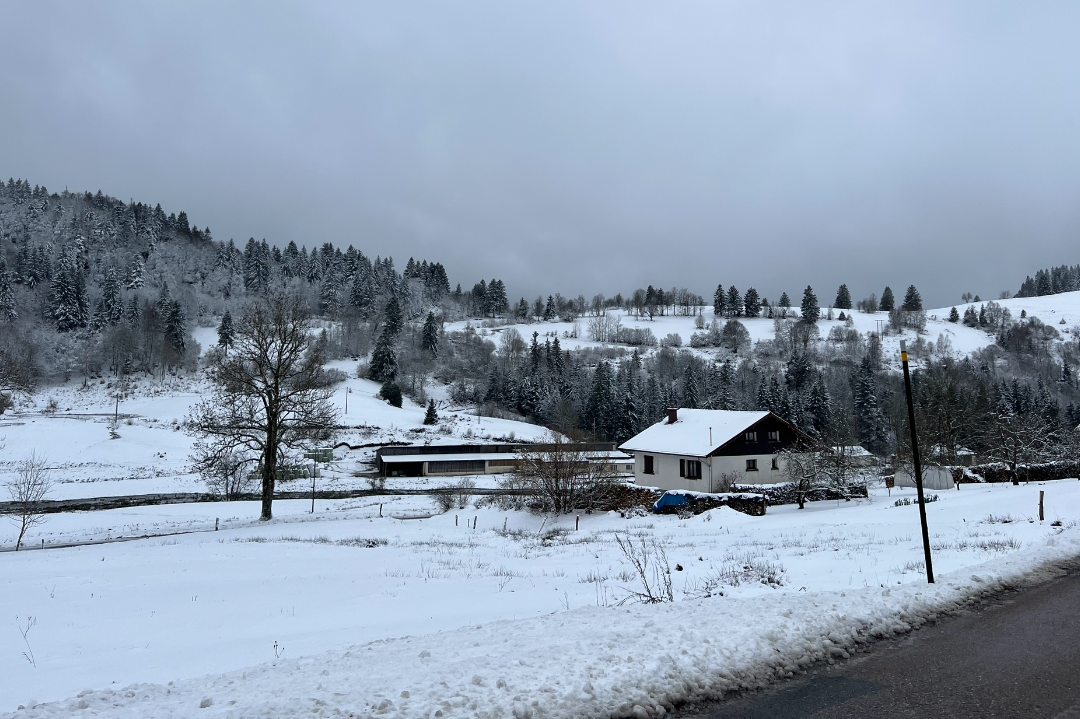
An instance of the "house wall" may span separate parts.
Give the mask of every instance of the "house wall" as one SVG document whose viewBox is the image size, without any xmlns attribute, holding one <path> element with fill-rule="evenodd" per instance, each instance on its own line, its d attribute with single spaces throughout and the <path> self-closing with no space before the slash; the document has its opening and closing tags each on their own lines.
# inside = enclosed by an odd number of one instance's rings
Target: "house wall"
<svg viewBox="0 0 1080 719">
<path fill-rule="evenodd" d="M 707 458 L 678 455 L 638 452 L 634 456 L 634 482 L 640 486 L 653 487 L 665 490 L 686 490 L 706 492 L 722 491 L 723 475 L 732 476 L 737 484 L 770 484 L 784 481 L 782 469 L 771 469 L 774 454 L 753 454 L 738 456 L 723 456 Z M 698 460 L 702 462 L 702 479 L 690 479 L 680 476 L 680 460 Z M 644 474 L 644 458 L 647 453 L 653 457 L 654 474 Z M 746 459 L 757 459 L 758 471 L 746 471 Z"/>
</svg>

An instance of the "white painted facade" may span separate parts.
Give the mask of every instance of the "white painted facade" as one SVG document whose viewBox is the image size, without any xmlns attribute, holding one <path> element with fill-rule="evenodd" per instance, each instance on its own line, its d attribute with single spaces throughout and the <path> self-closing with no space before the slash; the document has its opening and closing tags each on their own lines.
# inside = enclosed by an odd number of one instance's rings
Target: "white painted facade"
<svg viewBox="0 0 1080 719">
<path fill-rule="evenodd" d="M 727 491 L 731 478 L 738 484 L 770 484 L 784 481 L 779 458 L 774 454 L 704 457 L 637 452 L 634 461 L 635 483 L 641 486 L 654 487 L 665 490 L 686 490 L 706 492 L 716 492 Z M 680 476 L 681 461 L 701 461 L 702 479 L 692 479 Z M 645 474 L 645 456 L 653 457 L 653 474 Z M 747 470 L 747 459 L 756 461 L 757 470 Z M 776 469 L 772 463 L 776 459 Z"/>
</svg>

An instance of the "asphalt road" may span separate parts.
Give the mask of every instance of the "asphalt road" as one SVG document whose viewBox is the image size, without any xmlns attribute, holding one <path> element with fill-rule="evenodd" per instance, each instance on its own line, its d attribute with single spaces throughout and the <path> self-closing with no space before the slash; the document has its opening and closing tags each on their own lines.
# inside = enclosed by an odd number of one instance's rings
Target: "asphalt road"
<svg viewBox="0 0 1080 719">
<path fill-rule="evenodd" d="M 820 719 L 862 718 L 1001 717 L 1080 719 L 1080 566 L 1064 576 L 1035 588 L 987 600 L 980 608 L 941 621 L 900 640 L 879 643 L 846 663 L 823 667 L 763 692 L 749 694 L 677 714 L 702 719 L 779 719 L 809 717 Z"/>
</svg>

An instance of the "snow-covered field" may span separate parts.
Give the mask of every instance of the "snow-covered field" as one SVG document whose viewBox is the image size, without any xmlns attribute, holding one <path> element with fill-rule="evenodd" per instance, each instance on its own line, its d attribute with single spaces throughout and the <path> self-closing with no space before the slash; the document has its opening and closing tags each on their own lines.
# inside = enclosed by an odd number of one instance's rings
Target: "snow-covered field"
<svg viewBox="0 0 1080 719">
<path fill-rule="evenodd" d="M 0 654 L 0 712 L 51 701 L 11 716 L 333 716 L 350 712 L 360 716 L 599 716 L 659 713 L 657 708 L 782 676 L 815 659 L 842 656 L 856 641 L 904 630 L 1004 582 L 1017 583 L 1044 564 L 1080 553 L 1080 481 L 1066 480 L 1025 486 L 967 484 L 927 505 L 939 584 L 928 587 L 923 573 L 917 505 L 894 506 L 914 491 L 874 489 L 872 501 L 772 507 L 765 517 L 748 517 L 723 508 L 696 517 L 584 515 L 576 532 L 574 517 L 549 518 L 474 506 L 421 520 L 433 507 L 425 497 L 400 497 L 378 500 L 319 501 L 313 516 L 308 502 L 277 502 L 274 523 L 257 524 L 254 504 L 178 505 L 52 516 L 41 531 L 66 538 L 98 538 L 130 529 L 194 531 L 177 536 L 64 549 L 0 554 L 0 613 L 8 625 Z M 676 601 L 658 605 L 618 604 L 641 585 L 615 542 L 616 533 L 665 547 Z M 1038 491 L 1046 491 L 1047 521 L 1037 521 Z"/>
<path fill-rule="evenodd" d="M 203 379 L 167 377 L 165 381 L 141 378 L 117 407 L 115 390 L 105 381 L 84 387 L 79 379 L 59 387 L 47 387 L 30 399 L 20 398 L 17 408 L 0 419 L 0 481 L 13 470 L 14 463 L 32 449 L 48 458 L 56 485 L 49 498 L 60 499 L 176 492 L 204 492 L 206 486 L 189 471 L 189 453 L 192 441 L 180 427 L 191 406 L 212 389 Z M 455 408 L 445 399 L 439 403 L 440 423 L 435 427 L 423 426 L 424 409 L 406 397 L 402 408 L 395 408 L 378 398 L 379 384 L 355 377 L 356 362 L 342 361 L 330 364 L 350 376 L 337 386 L 336 399 L 342 424 L 348 427 L 334 440 L 356 446 L 397 441 L 438 444 L 490 441 L 496 438 L 540 439 L 547 429 L 533 424 L 476 415 L 465 408 Z M 351 451 L 341 447 L 335 454 L 337 462 L 320 471 L 319 490 L 367 489 L 367 482 L 353 473 L 369 470 L 374 449 Z M 387 487 L 420 488 L 432 486 L 427 480 L 388 480 Z M 110 430 L 116 410 L 120 416 L 115 439 Z M 58 408 L 55 414 L 42 414 L 52 399 Z M 0 546 L 7 544 L 10 532 L 0 528 Z M 306 489 L 300 481 L 294 488 L 283 482 L 282 489 Z M 494 482 L 481 478 L 481 486 Z M 348 389 L 348 413 L 344 405 Z"/>
</svg>

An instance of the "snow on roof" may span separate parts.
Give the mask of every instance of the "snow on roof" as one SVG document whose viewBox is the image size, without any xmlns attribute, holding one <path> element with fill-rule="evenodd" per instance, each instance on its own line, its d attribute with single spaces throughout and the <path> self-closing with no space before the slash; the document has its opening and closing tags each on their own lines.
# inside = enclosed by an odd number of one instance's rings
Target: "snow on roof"
<svg viewBox="0 0 1080 719">
<path fill-rule="evenodd" d="M 627 450 L 704 457 L 725 444 L 768 415 L 768 411 L 735 411 L 692 409 L 679 409 L 676 422 L 670 425 L 666 419 L 653 425 L 621 445 L 620 449 Z"/>
<path fill-rule="evenodd" d="M 414 454 L 386 455 L 381 458 L 384 463 L 403 463 L 453 461 L 479 461 L 516 460 L 520 457 L 515 453 L 492 453 L 457 453 L 435 454 Z M 615 451 L 585 452 L 586 459 L 595 460 L 606 459 L 620 461 L 628 461 L 632 458 L 623 452 Z"/>
<path fill-rule="evenodd" d="M 874 456 L 871 452 L 860 445 L 849 445 L 845 446 L 841 445 L 832 448 L 834 452 L 845 454 L 852 457 L 861 457 Z"/>
</svg>

